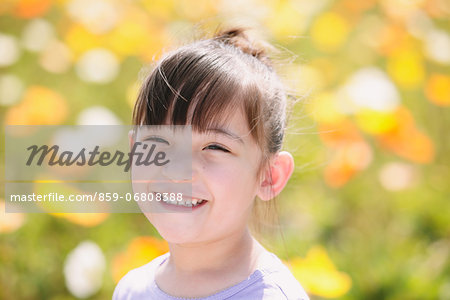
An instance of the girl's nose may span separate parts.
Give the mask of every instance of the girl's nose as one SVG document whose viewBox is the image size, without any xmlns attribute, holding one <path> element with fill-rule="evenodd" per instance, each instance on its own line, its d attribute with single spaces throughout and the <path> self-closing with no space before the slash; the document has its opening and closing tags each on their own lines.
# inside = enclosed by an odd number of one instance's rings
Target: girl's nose
<svg viewBox="0 0 450 300">
<path fill-rule="evenodd" d="M 174 182 L 192 182 L 194 174 L 193 175 L 191 147 L 176 147 L 179 149 L 171 149 L 168 154 L 169 159 L 169 163 L 162 167 L 162 172 L 164 177 L 168 180 Z"/>
</svg>

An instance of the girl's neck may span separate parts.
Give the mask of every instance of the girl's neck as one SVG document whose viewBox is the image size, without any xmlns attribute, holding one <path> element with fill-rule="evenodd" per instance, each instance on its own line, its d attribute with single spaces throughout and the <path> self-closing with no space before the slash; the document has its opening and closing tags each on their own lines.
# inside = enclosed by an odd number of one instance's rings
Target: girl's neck
<svg viewBox="0 0 450 300">
<path fill-rule="evenodd" d="M 257 258 L 264 249 L 251 235 L 247 228 L 244 232 L 228 236 L 227 238 L 206 243 L 189 245 L 170 244 L 170 256 L 167 266 L 174 274 L 181 275 L 193 275 L 223 273 L 227 271 L 236 271 L 236 265 L 243 273 L 251 272 L 256 268 Z"/>
</svg>

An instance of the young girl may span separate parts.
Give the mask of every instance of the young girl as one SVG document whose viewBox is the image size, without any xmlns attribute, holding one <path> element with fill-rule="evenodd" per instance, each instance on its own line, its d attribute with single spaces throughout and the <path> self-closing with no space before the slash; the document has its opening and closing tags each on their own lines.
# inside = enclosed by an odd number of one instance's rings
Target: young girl
<svg viewBox="0 0 450 300">
<path fill-rule="evenodd" d="M 212 38 L 181 47 L 162 58 L 143 85 L 133 113 L 134 125 L 190 125 L 192 129 L 192 195 L 186 196 L 185 206 L 161 202 L 155 205 L 178 208 L 170 213 L 145 212 L 146 216 L 169 245 L 170 251 L 147 264 L 131 271 L 121 279 L 115 290 L 113 300 L 134 299 L 309 299 L 302 287 L 276 255 L 267 251 L 250 233 L 248 223 L 255 201 L 269 201 L 282 191 L 293 171 L 294 164 L 292 156 L 281 150 L 285 126 L 286 94 L 280 81 L 263 49 L 258 47 L 240 27 L 219 33 Z"/>
</svg>

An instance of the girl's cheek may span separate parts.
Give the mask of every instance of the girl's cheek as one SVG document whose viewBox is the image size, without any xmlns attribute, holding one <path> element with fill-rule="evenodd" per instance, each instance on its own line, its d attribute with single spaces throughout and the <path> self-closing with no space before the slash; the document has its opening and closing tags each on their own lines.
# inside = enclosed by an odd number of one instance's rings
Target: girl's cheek
<svg viewBox="0 0 450 300">
<path fill-rule="evenodd" d="M 226 184 L 226 183 L 234 180 L 243 174 L 241 169 L 237 168 L 235 164 L 229 162 L 225 162 L 221 163 L 216 162 L 212 163 L 205 164 L 201 170 L 204 179 L 212 184 L 216 182 L 222 185 Z"/>
</svg>

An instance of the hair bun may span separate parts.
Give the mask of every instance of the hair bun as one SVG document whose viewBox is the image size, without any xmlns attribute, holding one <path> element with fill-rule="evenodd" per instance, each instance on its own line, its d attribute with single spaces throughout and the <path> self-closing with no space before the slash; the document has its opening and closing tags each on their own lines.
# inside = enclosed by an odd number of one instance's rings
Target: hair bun
<svg viewBox="0 0 450 300">
<path fill-rule="evenodd" d="M 214 39 L 225 44 L 231 45 L 239 49 L 243 52 L 247 54 L 251 55 L 256 58 L 269 67 L 272 68 L 271 62 L 267 54 L 267 50 L 266 50 L 268 46 L 264 43 L 250 38 L 246 33 L 247 29 L 239 27 L 236 27 L 220 31 L 216 33 Z"/>
</svg>

